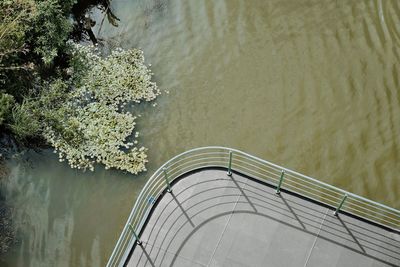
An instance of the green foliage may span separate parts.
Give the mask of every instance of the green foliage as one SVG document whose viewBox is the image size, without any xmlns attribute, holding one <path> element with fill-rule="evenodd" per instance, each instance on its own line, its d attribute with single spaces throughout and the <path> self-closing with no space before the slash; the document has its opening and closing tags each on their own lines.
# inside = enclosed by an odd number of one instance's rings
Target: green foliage
<svg viewBox="0 0 400 267">
<path fill-rule="evenodd" d="M 56 56 L 65 53 L 67 47 L 66 42 L 72 29 L 71 10 L 76 0 L 2 0 L 0 4 L 0 88 L 8 95 L 13 96 L 16 103 L 12 109 L 8 104 L 0 108 L 0 124 L 3 128 L 16 135 L 18 139 L 23 140 L 27 138 L 36 136 L 40 123 L 36 123 L 42 118 L 35 115 L 31 109 L 38 104 L 32 99 L 36 99 L 41 89 L 41 79 L 54 75 L 56 67 L 51 64 Z M 2 101 L 10 100 L 2 96 Z"/>
<path fill-rule="evenodd" d="M 13 94 L 18 101 L 20 95 L 27 90 L 21 89 L 25 85 L 25 81 L 29 74 L 32 64 L 23 58 L 27 52 L 26 37 L 26 33 L 30 25 L 35 13 L 35 4 L 33 0 L 9 0 L 5 1 L 0 1 L 0 88 L 4 89 L 7 93 Z"/>
<path fill-rule="evenodd" d="M 3 122 L 7 120 L 7 115 L 8 117 L 10 113 L 14 104 L 14 97 L 11 95 L 5 93 L 1 93 L 3 94 L 0 94 L 0 126 L 2 126 Z"/>
<path fill-rule="evenodd" d="M 51 64 L 57 55 L 62 55 L 66 48 L 66 42 L 72 29 L 71 11 L 72 7 L 76 0 L 2 0 L 0 3 L 0 87 L 7 93 L 13 95 L 16 101 L 20 103 L 26 97 L 36 93 L 36 84 L 39 77 L 46 78 L 53 73 L 56 66 Z"/>
<path fill-rule="evenodd" d="M 23 104 L 16 104 L 12 111 L 12 121 L 10 125 L 11 130 L 16 138 L 22 142 L 29 138 L 35 138 L 40 136 L 40 131 L 41 127 L 40 123 L 34 113 L 36 106 L 36 102 L 31 100 L 24 100 Z"/>
<path fill-rule="evenodd" d="M 41 57 L 44 63 L 48 64 L 52 62 L 59 52 L 65 50 L 65 44 L 72 29 L 72 21 L 70 18 L 70 14 L 72 7 L 76 0 L 8 0 L 0 2 L 0 66 L 5 67 L 9 67 L 11 58 L 21 64 L 12 67 L 15 67 L 27 62 L 20 62 L 21 52 L 25 53 L 25 59 L 31 61 L 35 61 L 36 54 Z"/>
<path fill-rule="evenodd" d="M 137 147 L 138 131 L 133 137 L 136 116 L 123 107 L 128 103 L 137 103 L 154 100 L 160 93 L 155 83 L 151 82 L 151 72 L 144 63 L 144 59 L 142 51 L 134 49 L 129 51 L 115 50 L 107 57 L 103 58 L 91 47 L 72 44 L 71 52 L 73 56 L 69 72 L 71 77 L 68 81 L 57 80 L 48 85 L 48 89 L 40 98 L 43 122 L 44 122 L 43 136 L 59 153 L 60 161 L 67 160 L 71 167 L 76 168 L 93 170 L 95 162 L 104 164 L 106 168 L 116 168 L 136 174 L 144 170 L 147 159 L 145 147 Z M 126 141 L 130 138 L 135 140 Z"/>
<path fill-rule="evenodd" d="M 33 0 L 8 0 L 0 2 L 0 58 L 16 52 L 21 51 L 25 42 L 25 33 L 29 28 L 30 23 L 35 13 L 35 4 Z"/>
<path fill-rule="evenodd" d="M 33 45 L 35 53 L 41 56 L 44 63 L 48 64 L 52 62 L 59 52 L 65 49 L 65 43 L 72 29 L 72 21 L 69 17 L 69 14 L 76 0 L 35 0 L 36 6 L 36 12 L 30 29 L 28 33 L 28 42 Z"/>
<path fill-rule="evenodd" d="M 152 73 L 144 63 L 144 58 L 142 50 L 134 49 L 126 51 L 116 48 L 108 57 L 103 58 L 92 48 L 79 45 L 73 45 L 72 52 L 73 58 L 71 61 L 72 82 L 76 88 L 76 96 L 88 94 L 97 101 L 112 105 L 122 104 L 123 105 L 130 101 L 138 103 L 143 100 L 148 101 L 154 100 L 160 92 L 157 88 L 155 83 L 151 82 Z"/>
<path fill-rule="evenodd" d="M 93 48 L 66 42 L 72 30 L 71 10 L 76 0 L 2 0 L 0 4 L 0 84 L 3 89 L 0 95 L 0 126 L 7 129 L 21 142 L 37 139 L 43 139 L 53 146 L 59 154 L 61 161 L 67 160 L 71 167 L 76 168 L 93 170 L 95 163 L 102 163 L 107 168 L 115 168 L 127 171 L 135 174 L 144 170 L 147 161 L 146 148 L 137 146 L 139 133 L 135 129 L 136 117 L 127 106 L 133 107 L 143 101 L 153 101 L 160 93 L 155 83 L 151 81 L 152 74 L 144 62 L 143 52 L 135 49 L 127 51 L 116 49 L 108 57 L 103 57 Z M 66 66 L 57 65 L 60 58 L 71 59 L 63 62 Z M 115 20 L 116 18 L 107 7 L 106 13 Z"/>
</svg>

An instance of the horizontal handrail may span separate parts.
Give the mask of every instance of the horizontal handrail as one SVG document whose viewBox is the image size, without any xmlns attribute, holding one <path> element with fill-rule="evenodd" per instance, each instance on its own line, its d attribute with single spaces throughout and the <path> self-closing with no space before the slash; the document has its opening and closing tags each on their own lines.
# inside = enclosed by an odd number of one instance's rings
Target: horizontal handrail
<svg viewBox="0 0 400 267">
<path fill-rule="evenodd" d="M 277 187 L 277 194 L 283 189 L 303 196 L 331 207 L 335 214 L 342 212 L 346 212 L 397 231 L 400 231 L 400 211 L 336 187 L 254 156 L 236 149 L 217 146 L 211 146 L 192 149 L 173 157 L 161 166 L 149 179 L 140 193 L 106 266 L 122 266 L 125 262 L 134 243 L 140 244 L 140 235 L 151 208 L 157 199 L 169 189 L 173 190 L 172 184 L 174 180 L 189 172 L 200 169 L 212 167 L 226 168 L 229 176 L 232 170 Z"/>
</svg>

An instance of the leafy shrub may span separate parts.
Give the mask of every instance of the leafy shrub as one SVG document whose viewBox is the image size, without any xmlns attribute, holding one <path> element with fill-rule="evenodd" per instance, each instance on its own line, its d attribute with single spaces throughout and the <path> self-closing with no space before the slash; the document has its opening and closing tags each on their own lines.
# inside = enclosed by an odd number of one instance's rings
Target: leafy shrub
<svg viewBox="0 0 400 267">
<path fill-rule="evenodd" d="M 61 161 L 66 160 L 74 168 L 94 170 L 94 163 L 102 163 L 108 168 L 115 168 L 135 173 L 145 170 L 145 165 L 147 161 L 146 148 L 137 146 L 139 133 L 134 131 L 136 116 L 126 108 L 127 103 L 131 107 L 143 101 L 153 101 L 160 93 L 155 83 L 151 81 L 152 74 L 145 64 L 142 51 L 136 49 L 125 51 L 118 49 L 106 57 L 102 57 L 93 47 L 88 47 L 66 42 L 71 32 L 73 23 L 71 11 L 76 0 L 1 0 L 0 5 L 0 83 L 5 93 L 0 94 L 0 126 L 11 132 L 20 142 L 29 141 L 33 138 L 42 138 L 52 145 L 59 154 Z M 104 6 L 109 6 L 109 1 L 102 1 Z M 113 15 L 108 7 L 108 16 Z"/>
<path fill-rule="evenodd" d="M 48 89 L 40 98 L 45 111 L 43 115 L 44 125 L 43 134 L 46 139 L 59 153 L 60 161 L 67 160 L 71 167 L 76 168 L 93 170 L 95 162 L 104 164 L 106 168 L 115 168 L 128 171 L 135 174 L 144 170 L 147 159 L 145 147 L 136 147 L 137 140 L 126 141 L 129 137 L 135 139 L 140 135 L 137 131 L 133 137 L 136 117 L 124 107 L 129 103 L 137 103 L 154 100 L 160 93 L 155 83 L 150 81 L 152 74 L 144 63 L 143 52 L 136 49 L 125 51 L 118 49 L 105 58 L 101 57 L 93 47 L 87 47 L 73 43 L 71 52 L 73 57 L 69 71 L 71 77 L 68 81 L 57 80 L 50 84 Z"/>
<path fill-rule="evenodd" d="M 22 142 L 29 138 L 35 138 L 40 136 L 41 130 L 41 126 L 39 121 L 34 112 L 36 104 L 33 100 L 24 100 L 23 104 L 16 104 L 12 111 L 12 117 L 10 126 L 11 130 L 17 139 Z"/>
<path fill-rule="evenodd" d="M 27 40 L 34 48 L 35 53 L 41 56 L 43 61 L 47 64 L 51 63 L 58 54 L 58 52 L 65 49 L 65 44 L 72 29 L 72 19 L 69 18 L 72 7 L 76 0 L 35 0 L 36 6 L 36 12 L 30 29 L 27 34 L 28 36 Z"/>
<path fill-rule="evenodd" d="M 28 73 L 32 67 L 31 63 L 25 59 L 28 52 L 26 41 L 26 34 L 33 20 L 35 12 L 35 4 L 33 0 L 2 0 L 0 3 L 0 88 L 1 88 L 8 93 L 14 95 L 17 101 L 25 90 L 21 87 L 23 87 L 27 77 L 30 76 Z"/>
<path fill-rule="evenodd" d="M 10 113 L 13 105 L 14 104 L 14 100 L 13 96 L 5 93 L 1 93 L 3 94 L 0 94 L 0 126 L 2 126 L 3 122 L 6 120 Z"/>
<path fill-rule="evenodd" d="M 33 0 L 4 0 L 0 2 L 0 57 L 3 57 L 13 53 L 21 51 L 25 43 L 25 34 L 29 27 L 31 22 L 35 15 L 35 4 Z"/>
<path fill-rule="evenodd" d="M 55 73 L 55 69 L 60 66 L 56 64 L 52 64 L 56 56 L 61 56 L 65 54 L 66 44 L 72 29 L 73 22 L 71 18 L 71 13 L 72 7 L 76 0 L 0 0 L 0 86 L 5 92 L 14 96 L 16 102 L 21 103 L 25 97 L 30 97 L 35 94 L 37 89 L 35 85 L 38 78 L 47 78 Z"/>
</svg>

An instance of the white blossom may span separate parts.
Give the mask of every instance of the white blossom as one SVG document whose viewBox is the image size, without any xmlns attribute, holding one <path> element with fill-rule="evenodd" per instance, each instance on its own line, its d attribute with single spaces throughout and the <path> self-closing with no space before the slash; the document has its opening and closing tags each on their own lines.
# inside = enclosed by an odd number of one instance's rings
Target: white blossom
<svg viewBox="0 0 400 267">
<path fill-rule="evenodd" d="M 143 101 L 153 101 L 160 93 L 155 83 L 151 81 L 151 72 L 144 63 L 143 52 L 136 49 L 125 51 L 121 49 L 116 49 L 107 57 L 103 58 L 91 47 L 87 47 L 77 44 L 73 44 L 73 57 L 69 73 L 71 74 L 70 83 L 71 88 L 65 101 L 60 108 L 64 114 L 61 122 L 61 127 L 50 124 L 46 126 L 45 137 L 58 153 L 61 162 L 66 159 L 72 168 L 94 170 L 94 163 L 103 163 L 106 169 L 115 168 L 136 174 L 146 170 L 145 166 L 147 162 L 146 147 L 137 148 L 139 132 L 135 132 L 133 141 L 127 141 L 127 138 L 132 136 L 136 125 L 135 121 L 136 116 L 122 107 L 129 103 L 139 103 Z"/>
</svg>

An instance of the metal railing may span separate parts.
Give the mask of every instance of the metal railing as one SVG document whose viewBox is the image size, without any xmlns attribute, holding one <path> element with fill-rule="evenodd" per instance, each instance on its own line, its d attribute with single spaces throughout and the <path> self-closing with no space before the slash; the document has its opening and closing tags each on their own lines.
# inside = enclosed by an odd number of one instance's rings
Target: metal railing
<svg viewBox="0 0 400 267">
<path fill-rule="evenodd" d="M 106 266 L 122 266 L 128 257 L 130 251 L 135 242 L 140 243 L 140 233 L 155 201 L 164 193 L 173 190 L 171 183 L 180 176 L 194 170 L 211 167 L 222 167 L 227 169 L 227 175 L 231 175 L 235 171 L 266 183 L 276 186 L 276 193 L 280 193 L 282 188 L 327 205 L 331 207 L 335 215 L 342 211 L 352 214 L 373 222 L 398 231 L 400 230 L 400 211 L 354 194 L 317 180 L 235 149 L 214 146 L 193 149 L 173 157 L 156 171 L 148 180 L 137 199 L 124 228 L 108 262 Z"/>
</svg>

